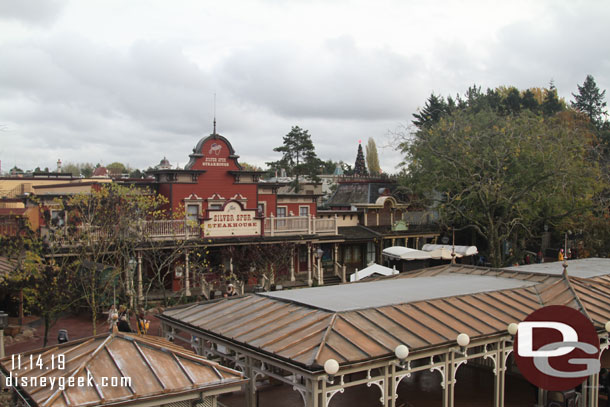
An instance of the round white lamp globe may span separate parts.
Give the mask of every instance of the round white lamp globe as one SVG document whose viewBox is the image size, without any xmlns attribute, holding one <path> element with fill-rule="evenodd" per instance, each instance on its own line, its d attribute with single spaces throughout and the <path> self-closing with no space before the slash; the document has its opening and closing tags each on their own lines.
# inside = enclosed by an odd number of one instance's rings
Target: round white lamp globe
<svg viewBox="0 0 610 407">
<path fill-rule="evenodd" d="M 460 333 L 457 337 L 457 342 L 460 347 L 467 347 L 470 342 L 470 338 L 467 334 L 463 333 Z"/>
<path fill-rule="evenodd" d="M 333 359 L 328 359 L 324 364 L 324 370 L 327 374 L 331 376 L 335 375 L 338 371 L 339 369 L 339 365 L 337 361 Z"/>
<path fill-rule="evenodd" d="M 518 330 L 518 324 L 516 323 L 510 323 L 507 328 L 508 333 L 513 336 L 514 336 L 517 334 Z"/>
<path fill-rule="evenodd" d="M 395 355 L 399 360 L 403 360 L 407 358 L 409 354 L 409 350 L 407 346 L 402 344 L 399 344 L 395 349 Z"/>
<path fill-rule="evenodd" d="M 610 321 L 608 321 L 605 325 L 605 330 L 608 332 L 610 332 Z"/>
</svg>

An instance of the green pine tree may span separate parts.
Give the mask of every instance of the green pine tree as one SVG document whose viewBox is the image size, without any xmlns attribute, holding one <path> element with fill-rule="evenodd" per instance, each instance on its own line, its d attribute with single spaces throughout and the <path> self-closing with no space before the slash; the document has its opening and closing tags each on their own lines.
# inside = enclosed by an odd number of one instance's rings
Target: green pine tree
<svg viewBox="0 0 610 407">
<path fill-rule="evenodd" d="M 272 171 L 279 171 L 284 168 L 288 176 L 295 176 L 295 191 L 299 192 L 299 179 L 306 175 L 310 180 L 315 181 L 320 180 L 317 176 L 322 162 L 316 155 L 314 146 L 308 131 L 297 126 L 293 126 L 290 132 L 283 139 L 283 145 L 279 147 L 274 148 L 274 151 L 283 153 L 282 159 L 275 161 L 266 163 Z"/>
<path fill-rule="evenodd" d="M 589 117 L 590 121 L 597 129 L 601 129 L 605 121 L 604 118 L 607 114 L 606 108 L 605 91 L 600 91 L 592 75 L 587 75 L 586 79 L 582 86 L 578 85 L 578 94 L 571 93 L 575 100 L 571 103 L 571 107 L 584 113 Z"/>
<path fill-rule="evenodd" d="M 552 80 L 550 83 L 549 89 L 546 90 L 544 99 L 542 105 L 542 110 L 545 116 L 552 116 L 561 111 L 565 109 L 564 103 L 559 99 L 557 89 Z"/>
<path fill-rule="evenodd" d="M 436 96 L 433 92 L 425 103 L 423 109 L 418 113 L 412 114 L 415 119 L 411 122 L 419 128 L 431 126 L 438 122 L 443 115 L 448 112 L 448 106 L 443 97 L 441 96 Z"/>
<path fill-rule="evenodd" d="M 352 173 L 356 176 L 367 176 L 369 175 L 366 167 L 366 164 L 363 152 L 362 146 L 363 145 L 359 144 L 358 149 L 356 160 L 354 167 L 354 172 Z"/>
</svg>

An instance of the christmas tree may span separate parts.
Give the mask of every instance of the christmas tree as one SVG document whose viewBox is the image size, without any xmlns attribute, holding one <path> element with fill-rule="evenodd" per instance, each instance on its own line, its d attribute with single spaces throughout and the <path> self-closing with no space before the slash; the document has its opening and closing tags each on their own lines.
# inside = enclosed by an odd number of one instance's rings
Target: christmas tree
<svg viewBox="0 0 610 407">
<path fill-rule="evenodd" d="M 356 176 L 367 176 L 369 175 L 367 170 L 366 165 L 365 159 L 361 143 L 361 141 L 359 141 L 358 151 L 354 168 L 353 174 Z"/>
</svg>

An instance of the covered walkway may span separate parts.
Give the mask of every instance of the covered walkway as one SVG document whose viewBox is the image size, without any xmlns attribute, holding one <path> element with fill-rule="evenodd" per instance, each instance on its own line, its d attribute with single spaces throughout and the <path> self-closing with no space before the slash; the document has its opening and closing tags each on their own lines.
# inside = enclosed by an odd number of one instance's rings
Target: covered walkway
<svg viewBox="0 0 610 407">
<path fill-rule="evenodd" d="M 508 324 L 521 321 L 533 311 L 547 305 L 563 305 L 578 309 L 592 321 L 598 332 L 603 351 L 608 348 L 608 335 L 603 327 L 610 318 L 610 276 L 598 274 L 594 279 L 571 277 L 567 274 L 536 273 L 458 265 L 446 265 L 411 273 L 344 285 L 259 294 L 198 304 L 168 310 L 160 317 L 165 334 L 192 344 L 198 353 L 214 357 L 239 369 L 250 379 L 244 398 L 247 406 L 256 406 L 256 389 L 269 383 L 284 383 L 309 407 L 340 406 L 342 398 L 364 388 L 375 395 L 379 406 L 400 406 L 408 401 L 413 386 L 420 389 L 423 378 L 431 385 L 431 397 L 444 407 L 472 405 L 474 394 L 461 396 L 473 383 L 471 379 L 459 380 L 464 368 L 490 372 L 479 385 L 492 398 L 484 404 L 499 407 L 514 405 L 515 394 L 535 400 L 535 389 L 506 394 L 516 372 L 510 362 L 513 338 L 505 331 Z M 598 374 L 589 378 L 584 397 L 588 407 L 598 406 Z M 331 359 L 337 362 L 338 370 L 330 378 L 322 366 Z M 408 347 L 408 354 L 400 361 L 394 353 L 399 344 Z"/>
</svg>

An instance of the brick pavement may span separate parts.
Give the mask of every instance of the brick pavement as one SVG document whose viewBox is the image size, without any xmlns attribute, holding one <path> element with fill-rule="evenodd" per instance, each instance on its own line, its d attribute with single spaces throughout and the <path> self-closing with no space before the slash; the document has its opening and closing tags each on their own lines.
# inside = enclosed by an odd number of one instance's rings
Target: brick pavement
<svg viewBox="0 0 610 407">
<path fill-rule="evenodd" d="M 89 315 L 75 315 L 60 318 L 49 331 L 47 346 L 58 344 L 57 337 L 59 329 L 67 329 L 70 341 L 90 336 L 93 334 L 92 325 Z M 33 338 L 31 339 L 12 344 L 5 347 L 5 352 L 7 356 L 13 354 L 41 348 L 43 344 L 44 324 L 41 320 L 31 322 L 36 330 Z M 159 335 L 160 331 L 160 321 L 151 314 L 147 314 L 145 318 L 151 321 L 149 330 L 149 334 L 154 335 Z M 101 321 L 97 325 L 97 335 L 108 331 L 108 325 L 106 322 L 106 316 L 100 316 Z M 136 325 L 135 317 L 131 317 L 131 327 L 135 329 Z"/>
</svg>

